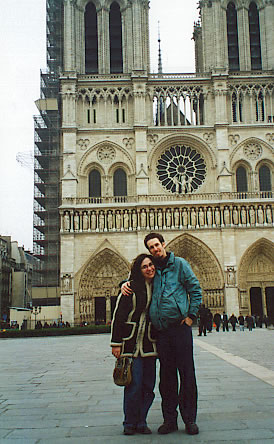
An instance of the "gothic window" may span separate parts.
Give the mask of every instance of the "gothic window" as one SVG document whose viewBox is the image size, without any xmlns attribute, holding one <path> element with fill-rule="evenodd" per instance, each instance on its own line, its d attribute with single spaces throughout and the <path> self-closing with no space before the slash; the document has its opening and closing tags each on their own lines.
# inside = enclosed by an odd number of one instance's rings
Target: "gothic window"
<svg viewBox="0 0 274 444">
<path fill-rule="evenodd" d="M 101 175 L 99 171 L 95 169 L 93 169 L 89 174 L 89 197 L 101 197 Z"/>
<path fill-rule="evenodd" d="M 243 99 L 241 94 L 237 95 L 238 94 L 234 93 L 232 95 L 232 118 L 233 122 L 241 122 L 243 121 L 242 110 L 243 109 L 242 104 Z"/>
<path fill-rule="evenodd" d="M 248 13 L 249 17 L 249 26 L 250 42 L 251 64 L 251 70 L 261 70 L 262 68 L 261 53 L 260 32 L 259 15 L 256 4 L 254 2 L 250 2 L 249 11 Z"/>
<path fill-rule="evenodd" d="M 109 28 L 110 50 L 110 73 L 123 73 L 123 67 L 122 44 L 122 24 L 120 8 L 117 2 L 113 2 L 110 8 L 109 23 Z"/>
<path fill-rule="evenodd" d="M 86 7 L 85 14 L 85 73 L 98 73 L 98 43 L 97 20 L 97 14 L 95 6 L 93 2 L 89 2 Z"/>
<path fill-rule="evenodd" d="M 194 149 L 186 145 L 176 145 L 164 151 L 158 161 L 156 169 L 157 176 L 163 187 L 168 191 L 175 193 L 190 193 L 196 191 L 204 182 L 206 175 L 206 166 L 204 158 Z"/>
<path fill-rule="evenodd" d="M 113 183 L 114 196 L 127 196 L 127 176 L 125 172 L 122 168 L 119 168 L 114 172 Z"/>
<path fill-rule="evenodd" d="M 247 178 L 246 169 L 242 166 L 241 166 L 237 168 L 236 173 L 236 180 L 237 192 L 246 192 L 248 191 Z"/>
<path fill-rule="evenodd" d="M 260 167 L 259 172 L 259 177 L 260 191 L 271 191 L 271 176 L 269 167 L 265 165 L 264 165 Z"/>
<path fill-rule="evenodd" d="M 229 70 L 239 70 L 239 57 L 238 36 L 237 13 L 234 3 L 230 2 L 228 5 L 226 14 L 227 18 L 227 32 L 228 50 Z"/>
<path fill-rule="evenodd" d="M 264 121 L 265 117 L 264 106 L 264 99 L 263 94 L 260 90 L 260 92 L 256 98 L 256 121 Z"/>
</svg>

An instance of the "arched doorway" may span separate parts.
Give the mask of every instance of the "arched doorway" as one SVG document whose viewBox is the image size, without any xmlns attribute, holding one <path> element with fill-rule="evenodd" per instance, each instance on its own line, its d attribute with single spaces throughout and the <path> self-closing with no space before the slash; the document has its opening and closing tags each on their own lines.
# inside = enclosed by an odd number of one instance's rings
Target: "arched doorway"
<svg viewBox="0 0 274 444">
<path fill-rule="evenodd" d="M 88 264 L 81 275 L 75 309 L 75 318 L 82 322 L 101 324 L 110 323 L 119 290 L 119 283 L 127 277 L 130 267 L 127 261 L 122 258 L 116 253 L 109 248 L 105 248 L 100 252 L 92 257 Z"/>
<path fill-rule="evenodd" d="M 220 264 L 219 264 L 218 260 L 212 251 L 200 240 L 188 234 L 183 234 L 168 244 L 167 249 L 173 251 L 175 255 L 182 257 L 188 261 L 199 281 L 203 291 L 203 303 L 214 313 L 218 312 L 222 313 L 224 310 L 224 279 Z"/>
<path fill-rule="evenodd" d="M 274 265 L 273 261 L 274 253 L 274 244 L 270 241 L 263 238 L 254 243 L 244 254 L 240 264 L 239 271 L 240 303 L 242 309 L 247 313 L 258 316 L 267 316 L 273 318 L 274 312 L 274 282 L 273 278 L 274 274 Z"/>
</svg>

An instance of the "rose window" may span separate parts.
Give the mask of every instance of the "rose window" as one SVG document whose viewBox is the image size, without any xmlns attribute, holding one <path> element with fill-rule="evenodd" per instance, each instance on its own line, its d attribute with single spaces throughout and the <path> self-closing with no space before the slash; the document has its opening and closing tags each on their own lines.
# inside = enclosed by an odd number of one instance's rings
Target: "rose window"
<svg viewBox="0 0 274 444">
<path fill-rule="evenodd" d="M 196 150 L 184 145 L 176 145 L 166 150 L 161 156 L 158 161 L 156 169 L 157 175 L 158 178 L 165 189 L 173 193 L 190 193 L 196 191 L 201 186 L 205 179 L 206 173 L 206 166 L 204 158 Z"/>
</svg>

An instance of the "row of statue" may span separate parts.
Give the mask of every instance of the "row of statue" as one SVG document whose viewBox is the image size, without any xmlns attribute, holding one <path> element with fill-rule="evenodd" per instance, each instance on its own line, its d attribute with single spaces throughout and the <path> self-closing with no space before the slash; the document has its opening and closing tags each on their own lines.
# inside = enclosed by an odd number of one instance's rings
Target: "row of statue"
<svg viewBox="0 0 274 444">
<path fill-rule="evenodd" d="M 205 291 L 203 294 L 203 302 L 207 307 L 212 308 L 219 307 L 223 307 L 224 305 L 224 295 L 222 290 L 218 291 L 219 290 L 213 290 L 211 291 Z"/>
<path fill-rule="evenodd" d="M 257 205 L 259 206 L 250 205 L 250 206 L 199 207 L 165 208 L 132 210 L 128 209 L 106 210 L 98 210 L 64 211 L 61 222 L 61 232 L 81 232 L 90 231 L 94 232 L 113 231 L 133 231 L 145 229 L 149 230 L 156 229 L 161 230 L 169 229 L 218 227 L 237 226 L 273 225 L 272 206 Z"/>
</svg>

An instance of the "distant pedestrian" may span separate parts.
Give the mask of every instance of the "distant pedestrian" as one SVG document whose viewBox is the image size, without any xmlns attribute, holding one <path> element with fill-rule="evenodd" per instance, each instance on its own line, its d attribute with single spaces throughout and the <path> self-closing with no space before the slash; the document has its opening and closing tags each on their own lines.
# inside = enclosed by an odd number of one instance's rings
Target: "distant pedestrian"
<svg viewBox="0 0 274 444">
<path fill-rule="evenodd" d="M 224 312 L 223 311 L 222 320 L 223 332 L 227 331 L 228 332 L 229 332 L 228 317 L 226 313 Z"/>
<path fill-rule="evenodd" d="M 221 316 L 218 312 L 216 313 L 215 314 L 213 318 L 213 320 L 216 326 L 216 332 L 219 332 L 219 330 L 221 322 Z"/>
<path fill-rule="evenodd" d="M 206 335 L 207 330 L 208 314 L 208 310 L 205 306 L 205 304 L 201 304 L 201 305 L 198 311 L 199 321 L 199 336 L 202 336 L 202 333 L 205 337 Z"/>
<path fill-rule="evenodd" d="M 232 331 L 236 331 L 236 325 L 238 321 L 236 316 L 234 314 L 233 312 L 229 319 L 230 324 L 231 322 L 232 327 Z"/>
<path fill-rule="evenodd" d="M 246 318 L 247 326 L 250 332 L 251 330 L 252 332 L 252 328 L 254 327 L 254 320 L 252 316 L 251 315 L 247 315 Z"/>
<path fill-rule="evenodd" d="M 240 326 L 240 331 L 244 331 L 244 325 L 245 321 L 243 315 L 240 315 L 238 318 L 239 328 Z"/>
<path fill-rule="evenodd" d="M 210 334 L 212 332 L 213 324 L 213 317 L 212 313 L 210 309 L 208 309 L 207 322 L 207 329 Z"/>
</svg>

